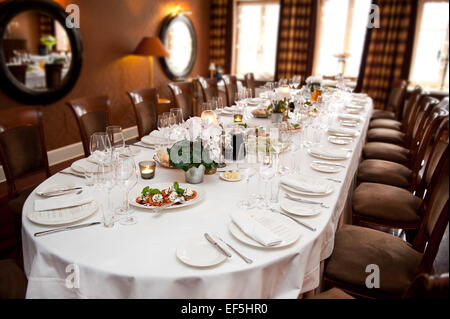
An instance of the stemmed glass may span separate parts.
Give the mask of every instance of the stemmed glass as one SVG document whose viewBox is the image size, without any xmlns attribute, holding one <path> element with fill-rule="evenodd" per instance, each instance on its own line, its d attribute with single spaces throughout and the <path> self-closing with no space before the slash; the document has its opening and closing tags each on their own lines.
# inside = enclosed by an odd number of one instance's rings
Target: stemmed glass
<svg viewBox="0 0 450 319">
<path fill-rule="evenodd" d="M 122 129 L 120 126 L 109 126 L 106 128 L 106 132 L 108 136 L 111 145 L 112 155 L 113 160 L 117 159 L 122 153 L 125 146 L 125 141 Z"/>
<path fill-rule="evenodd" d="M 111 145 L 109 137 L 108 139 L 108 134 L 105 132 L 97 132 L 93 134 L 92 133 L 90 140 L 90 149 L 91 155 L 95 158 L 96 162 L 106 162 L 108 158 L 108 154 L 111 150 Z"/>
<path fill-rule="evenodd" d="M 158 116 L 158 119 L 157 126 L 162 135 L 162 137 L 166 138 L 167 132 L 166 132 L 169 125 L 168 123 L 168 119 L 166 115 L 162 114 Z"/>
<path fill-rule="evenodd" d="M 176 120 L 176 124 L 182 124 L 184 122 L 183 113 L 181 108 L 172 108 L 171 107 L 170 112 L 174 116 Z"/>
<path fill-rule="evenodd" d="M 256 148 L 253 148 L 253 145 L 246 144 L 245 146 L 243 142 L 240 147 L 239 154 L 237 164 L 237 168 L 240 174 L 246 182 L 246 192 L 245 199 L 239 202 L 239 207 L 247 209 L 251 209 L 254 205 L 250 200 L 250 188 L 249 186 L 250 182 L 250 178 L 253 177 L 256 172 L 257 157 Z"/>
<path fill-rule="evenodd" d="M 116 176 L 117 183 L 122 186 L 125 193 L 123 206 L 116 210 L 116 213 L 120 215 L 126 215 L 126 217 L 120 220 L 120 223 L 124 225 L 132 225 L 138 223 L 135 217 L 131 215 L 129 207 L 129 193 L 133 187 L 137 184 L 138 178 L 138 173 L 137 168 L 133 159 L 129 158 L 119 159 L 115 166 Z"/>
<path fill-rule="evenodd" d="M 270 196 L 270 192 L 268 192 L 268 185 L 270 180 L 275 176 L 276 172 L 276 168 L 271 156 L 267 155 L 265 156 L 264 156 L 259 164 L 259 173 L 260 177 L 264 184 L 264 200 L 262 205 L 263 206 L 261 207 L 266 209 L 270 208 L 269 200 Z"/>
<path fill-rule="evenodd" d="M 104 216 L 104 223 L 105 227 L 112 227 L 114 222 L 113 217 L 112 210 L 113 212 L 113 206 L 111 200 L 111 191 L 115 184 L 116 183 L 115 178 L 113 166 L 111 163 L 100 162 L 97 167 L 96 182 L 97 187 L 101 190 L 106 188 L 107 192 L 106 204 L 106 208 L 103 206 Z"/>
</svg>

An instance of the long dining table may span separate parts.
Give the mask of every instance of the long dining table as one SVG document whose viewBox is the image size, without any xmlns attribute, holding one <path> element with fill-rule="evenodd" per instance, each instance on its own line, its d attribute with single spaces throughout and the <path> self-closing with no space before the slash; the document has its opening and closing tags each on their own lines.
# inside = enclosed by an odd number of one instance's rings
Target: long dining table
<svg viewBox="0 0 450 319">
<path fill-rule="evenodd" d="M 313 290 L 320 285 L 320 264 L 332 254 L 336 229 L 348 197 L 360 159 L 367 129 L 372 112 L 372 100 L 368 97 L 366 106 L 361 115 L 362 120 L 359 127 L 361 134 L 354 139 L 353 143 L 344 147 L 351 149 L 349 158 L 339 163 L 346 167 L 338 173 L 332 175 L 315 171 L 310 166 L 313 159 L 304 148 L 297 151 L 302 173 L 319 178 L 331 177 L 338 181 L 332 182 L 334 190 L 329 196 L 319 198 L 329 208 L 321 208 L 321 214 L 298 219 L 316 227 L 316 232 L 299 226 L 302 232 L 299 240 L 287 247 L 276 249 L 255 248 L 238 241 L 228 230 L 230 214 L 237 209 L 237 202 L 242 199 L 246 189 L 245 181 L 232 183 L 221 180 L 218 175 L 206 175 L 203 183 L 198 185 L 205 193 L 204 199 L 195 205 L 156 214 L 151 211 L 132 207 L 138 224 L 127 226 L 116 223 L 111 229 L 101 225 L 39 237 L 33 236 L 37 232 L 53 228 L 32 223 L 26 216 L 33 211 L 34 201 L 40 197 L 34 192 L 28 197 L 23 209 L 22 228 L 23 250 L 25 271 L 28 278 L 27 298 L 297 298 L 299 294 Z M 205 268 L 189 267 L 176 257 L 176 249 L 187 238 L 202 236 L 205 232 L 217 234 L 243 254 L 254 261 L 249 265 L 236 255 L 217 266 Z M 149 181 L 140 179 L 138 183 L 142 187 L 156 183 L 185 182 L 184 171 L 156 166 L 155 178 Z M 72 183 L 83 185 L 84 181 L 78 177 L 59 174 L 55 174 L 41 185 Z M 140 153 L 136 155 L 136 162 L 152 159 L 156 150 L 140 148 Z M 102 221 L 102 213 L 98 212 L 82 222 Z M 270 119 L 249 119 L 249 123 L 270 125 Z M 76 272 L 77 284 L 67 284 L 67 280 Z M 343 147 L 327 142 L 326 146 L 331 150 Z M 223 123 L 232 122 L 232 117 L 222 117 Z"/>
</svg>

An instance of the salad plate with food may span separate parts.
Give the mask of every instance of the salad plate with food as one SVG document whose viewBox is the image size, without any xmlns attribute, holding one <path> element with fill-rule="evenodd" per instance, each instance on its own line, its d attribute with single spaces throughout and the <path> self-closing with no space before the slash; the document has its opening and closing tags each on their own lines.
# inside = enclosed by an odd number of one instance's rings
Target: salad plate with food
<svg viewBox="0 0 450 319">
<path fill-rule="evenodd" d="M 183 207 L 190 206 L 202 200 L 204 196 L 203 190 L 197 185 L 194 190 L 189 184 L 181 184 L 177 182 L 171 183 L 157 183 L 143 187 L 142 185 L 138 185 L 129 193 L 134 196 L 130 196 L 130 205 L 141 208 L 153 210 L 158 209 L 173 209 Z"/>
</svg>

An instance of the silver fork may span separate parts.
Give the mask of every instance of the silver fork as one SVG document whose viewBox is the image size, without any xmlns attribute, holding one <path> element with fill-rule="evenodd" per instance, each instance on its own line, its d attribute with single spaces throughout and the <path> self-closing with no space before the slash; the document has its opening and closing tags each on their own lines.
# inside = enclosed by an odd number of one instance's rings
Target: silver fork
<svg viewBox="0 0 450 319">
<path fill-rule="evenodd" d="M 285 197 L 291 200 L 300 202 L 308 204 L 312 204 L 319 205 L 324 208 L 330 208 L 330 207 L 326 205 L 322 202 L 318 202 L 304 199 L 296 197 L 293 197 L 291 196 L 287 193 L 285 193 Z"/>
<path fill-rule="evenodd" d="M 220 237 L 217 235 L 215 236 L 234 252 L 240 257 L 248 264 L 254 263 L 253 262 L 253 260 L 249 258 L 248 258 L 242 254 L 233 247 L 226 242 Z"/>
</svg>

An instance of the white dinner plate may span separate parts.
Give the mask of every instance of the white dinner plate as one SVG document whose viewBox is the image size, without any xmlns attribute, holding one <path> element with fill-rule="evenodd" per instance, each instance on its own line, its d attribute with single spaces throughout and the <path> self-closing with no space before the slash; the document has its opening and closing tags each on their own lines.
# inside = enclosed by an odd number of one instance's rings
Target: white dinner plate
<svg viewBox="0 0 450 319">
<path fill-rule="evenodd" d="M 307 204 L 291 200 L 287 198 L 284 197 L 280 199 L 280 207 L 286 212 L 290 214 L 298 216 L 307 217 L 314 216 L 320 214 L 322 210 L 319 206 L 315 205 Z"/>
<path fill-rule="evenodd" d="M 325 173 L 337 173 L 341 171 L 342 169 L 342 167 L 338 167 L 338 166 L 323 164 L 318 162 L 313 161 L 311 164 L 311 168 L 317 171 Z"/>
<path fill-rule="evenodd" d="M 175 169 L 175 167 L 170 166 L 169 163 L 161 161 L 157 155 L 158 154 L 154 154 L 153 158 L 156 163 L 157 163 L 162 167 L 170 169 Z"/>
<path fill-rule="evenodd" d="M 184 263 L 191 266 L 196 267 L 201 267 L 201 268 L 214 266 L 219 264 L 226 260 L 227 257 L 216 248 L 203 237 L 197 237 L 186 240 L 177 247 L 176 254 L 177 258 Z"/>
<path fill-rule="evenodd" d="M 361 116 L 352 114 L 341 114 L 339 115 L 338 116 L 339 120 L 350 121 L 355 121 L 360 122 L 364 119 Z"/>
<path fill-rule="evenodd" d="M 223 172 L 219 174 L 220 179 L 221 179 L 228 182 L 238 182 L 242 180 L 242 179 L 239 174 L 239 178 L 235 180 L 233 179 L 227 179 L 225 176 L 225 172 Z"/>
<path fill-rule="evenodd" d="M 326 190 L 327 191 L 318 193 L 319 192 L 311 192 L 303 191 L 299 190 L 287 185 L 280 183 L 280 186 L 285 190 L 290 193 L 298 195 L 311 196 L 315 196 L 317 197 L 322 196 L 326 196 L 330 194 L 334 191 L 334 187 L 331 183 L 320 178 L 314 177 L 300 176 L 296 176 L 299 180 L 303 180 L 308 183 L 313 184 L 326 184 Z"/>
<path fill-rule="evenodd" d="M 148 210 L 152 210 L 155 208 L 152 206 L 147 206 L 136 203 L 136 198 L 140 196 L 143 188 L 147 186 L 151 188 L 156 188 L 160 190 L 168 188 L 169 186 L 173 186 L 173 183 L 148 183 L 144 184 L 136 185 L 130 192 L 130 197 L 129 202 L 132 206 Z M 201 187 L 197 186 L 191 187 L 193 185 L 180 183 L 179 186 L 180 188 L 184 189 L 187 187 L 197 192 L 197 197 L 193 198 L 195 199 L 188 200 L 181 204 L 175 205 L 165 208 L 162 205 L 161 208 L 166 209 L 174 209 L 183 208 L 194 205 L 204 199 L 205 193 Z"/>
<path fill-rule="evenodd" d="M 97 211 L 99 207 L 98 203 L 95 200 L 91 202 L 80 206 L 38 212 L 34 211 L 30 211 L 27 215 L 28 219 L 37 224 L 52 226 L 68 224 L 80 221 L 92 215 Z"/>
<path fill-rule="evenodd" d="M 177 142 L 166 138 L 165 138 L 154 136 L 147 135 L 147 136 L 142 137 L 141 142 L 148 145 L 153 146 L 164 144 L 171 144 Z"/>
<path fill-rule="evenodd" d="M 323 154 L 318 151 L 313 150 L 312 148 L 307 150 L 308 154 L 313 157 L 326 160 L 331 160 L 338 161 L 348 159 L 350 156 L 350 152 L 344 151 L 339 151 L 337 152 L 342 153 L 342 155 L 338 155 L 336 152 L 336 155 L 326 155 L 326 153 L 323 153 Z"/>
<path fill-rule="evenodd" d="M 68 182 L 63 184 L 56 183 L 58 184 L 45 185 L 41 185 L 37 187 L 35 191 L 37 195 L 45 197 L 49 197 L 58 196 L 57 194 L 59 194 L 56 192 L 63 192 L 65 196 L 65 194 L 70 194 L 78 191 L 80 190 L 76 190 L 64 192 L 66 190 L 71 189 L 77 187 L 74 183 Z M 45 193 L 54 193 L 57 195 L 46 196 Z"/>
<path fill-rule="evenodd" d="M 72 163 L 71 165 L 71 169 L 78 173 L 82 173 L 82 174 L 86 172 L 92 173 L 96 173 L 98 170 L 98 165 L 89 161 L 85 158 L 84 158 L 82 159 L 81 159 Z"/>
<path fill-rule="evenodd" d="M 355 137 L 359 136 L 360 133 L 356 130 L 352 129 L 337 127 L 332 127 L 328 129 L 328 133 L 331 135 L 342 137 Z"/>
<path fill-rule="evenodd" d="M 228 228 L 230 232 L 235 238 L 244 243 L 254 247 L 269 249 L 275 249 L 288 246 L 296 242 L 300 237 L 302 231 L 298 224 L 289 218 L 280 214 L 264 211 L 249 211 L 248 215 L 278 236 L 283 241 L 279 244 L 274 246 L 264 246 L 259 243 L 244 233 L 234 222 L 230 221 Z"/>
<path fill-rule="evenodd" d="M 352 143 L 353 142 L 353 138 L 345 137 L 329 136 L 328 139 L 329 142 L 333 144 L 340 145 L 347 145 Z"/>
</svg>

